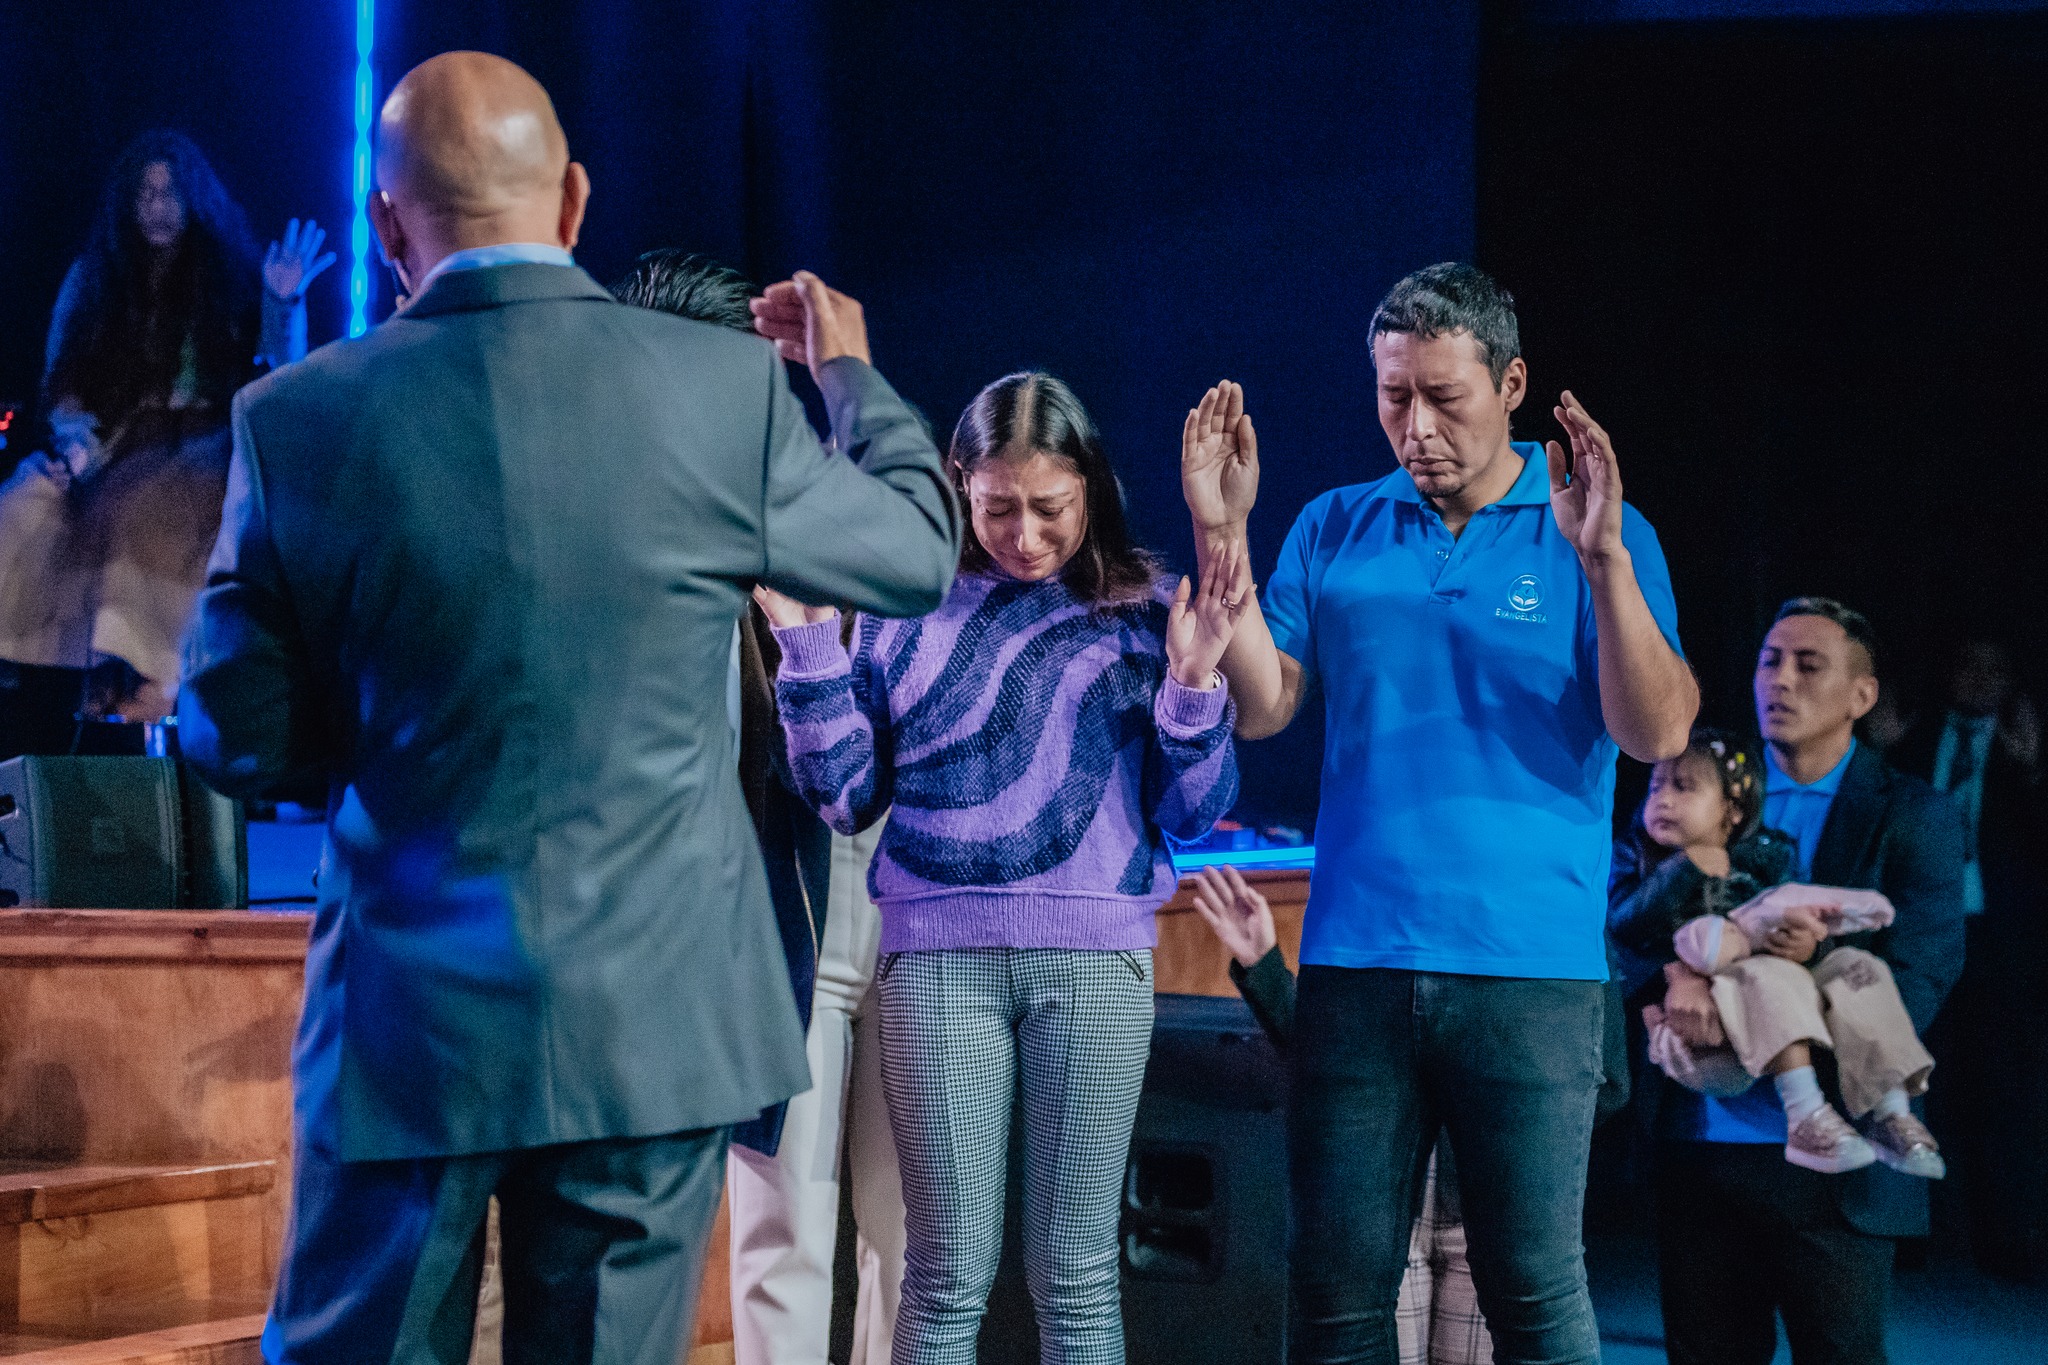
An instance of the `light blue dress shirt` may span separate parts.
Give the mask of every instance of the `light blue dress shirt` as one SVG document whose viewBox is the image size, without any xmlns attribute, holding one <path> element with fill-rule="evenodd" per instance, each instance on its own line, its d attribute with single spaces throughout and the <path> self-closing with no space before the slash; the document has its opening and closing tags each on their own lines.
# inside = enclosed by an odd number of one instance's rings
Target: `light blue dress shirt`
<svg viewBox="0 0 2048 1365">
<path fill-rule="evenodd" d="M 1857 751 L 1858 743 L 1853 739 L 1841 760 L 1823 776 L 1809 784 L 1798 783 L 1779 766 L 1774 752 L 1766 745 L 1766 792 L 1763 810 L 1763 824 L 1792 836 L 1797 850 L 1797 869 L 1799 880 L 1810 880 L 1814 854 L 1843 778 Z"/>
<path fill-rule="evenodd" d="M 487 268 L 505 264 L 522 263 L 574 266 L 573 256 L 568 250 L 551 244 L 519 242 L 499 244 L 456 251 L 439 261 L 418 284 L 413 297 L 423 295 L 433 282 L 443 274 L 466 270 Z"/>
</svg>

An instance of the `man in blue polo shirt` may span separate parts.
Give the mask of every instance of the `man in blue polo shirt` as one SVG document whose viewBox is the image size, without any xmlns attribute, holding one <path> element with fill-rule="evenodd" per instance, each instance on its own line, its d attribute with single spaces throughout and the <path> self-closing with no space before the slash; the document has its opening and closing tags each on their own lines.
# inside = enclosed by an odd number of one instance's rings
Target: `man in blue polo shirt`
<svg viewBox="0 0 2048 1365">
<path fill-rule="evenodd" d="M 1670 577 L 1652 529 L 1624 502 L 1611 442 L 1568 392 L 1555 410 L 1572 450 L 1510 441 L 1510 416 L 1528 392 L 1512 299 L 1480 270 L 1448 263 L 1407 276 L 1382 301 L 1369 327 L 1381 422 L 1401 467 L 1383 480 L 1331 490 L 1308 505 L 1288 536 L 1262 606 L 1246 612 L 1224 665 L 1247 739 L 1277 733 L 1319 687 L 1328 719 L 1316 861 L 1304 931 L 1289 1122 L 1293 1199 L 1294 1359 L 1305 1362 L 1397 1360 L 1394 1308 L 1418 1186 L 1435 1133 L 1447 1129 L 1457 1161 L 1475 1286 L 1501 1361 L 1595 1362 L 1600 1352 L 1582 1262 L 1580 1220 L 1595 1093 L 1601 1078 L 1605 902 L 1616 752 L 1654 761 L 1684 750 L 1699 694 L 1678 648 Z M 1221 384 L 1188 419 L 1182 474 L 1205 565 L 1240 546 L 1257 476 L 1255 445 L 1237 386 Z"/>
</svg>

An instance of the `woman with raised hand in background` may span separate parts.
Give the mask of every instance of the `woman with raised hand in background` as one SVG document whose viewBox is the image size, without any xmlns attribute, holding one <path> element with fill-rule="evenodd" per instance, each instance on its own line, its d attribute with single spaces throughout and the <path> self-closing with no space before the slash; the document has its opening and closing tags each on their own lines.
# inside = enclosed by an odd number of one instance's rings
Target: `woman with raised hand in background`
<svg viewBox="0 0 2048 1365">
<path fill-rule="evenodd" d="M 244 215 L 197 146 L 181 133 L 158 129 L 135 138 L 109 173 L 85 249 L 66 273 L 47 340 L 44 400 L 52 435 L 51 453 L 25 459 L 0 495 L 0 664 L 28 674 L 57 673 L 57 686 L 78 695 L 77 671 L 116 658 L 133 670 L 100 701 L 101 709 L 150 720 L 167 712 L 177 687 L 179 646 L 218 526 L 230 449 L 229 404 L 235 392 L 267 368 L 306 354 L 305 290 L 334 261 L 316 224 L 297 221 L 259 258 Z"/>
</svg>

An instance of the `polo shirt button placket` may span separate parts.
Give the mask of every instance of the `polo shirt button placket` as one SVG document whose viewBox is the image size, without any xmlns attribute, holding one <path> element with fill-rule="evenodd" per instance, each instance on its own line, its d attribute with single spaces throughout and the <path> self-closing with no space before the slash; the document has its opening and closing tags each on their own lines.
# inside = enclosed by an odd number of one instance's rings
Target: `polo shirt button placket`
<svg viewBox="0 0 2048 1365">
<path fill-rule="evenodd" d="M 1445 579 L 1452 571 L 1458 543 L 1436 514 L 1432 513 L 1433 538 L 1439 542 L 1434 550 L 1436 566 L 1431 578 L 1430 601 L 1440 604 L 1448 603 L 1456 594 L 1446 588 Z"/>
</svg>

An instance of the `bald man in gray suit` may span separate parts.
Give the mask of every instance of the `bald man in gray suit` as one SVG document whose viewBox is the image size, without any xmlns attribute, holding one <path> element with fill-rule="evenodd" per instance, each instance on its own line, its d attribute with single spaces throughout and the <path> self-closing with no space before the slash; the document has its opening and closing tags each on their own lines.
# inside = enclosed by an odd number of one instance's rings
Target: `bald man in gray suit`
<svg viewBox="0 0 2048 1365">
<path fill-rule="evenodd" d="M 466 1359 L 488 1198 L 502 1205 L 506 1361 L 674 1362 L 690 1324 L 731 1125 L 808 1086 L 803 1041 L 724 711 L 730 639 L 753 584 L 900 617 L 935 609 L 952 580 L 959 530 L 938 455 L 914 416 L 868 363 L 860 307 L 807 275 L 770 290 L 763 340 L 617 303 L 570 262 L 588 193 L 544 91 L 516 65 L 454 52 L 424 63 L 395 87 L 382 113 L 373 219 L 410 304 L 363 339 L 334 344 L 244 390 L 233 407 L 234 452 L 224 521 L 193 630 L 179 707 L 186 756 L 221 790 L 245 796 L 307 771 L 326 775 L 329 823 L 295 1066 L 297 1144 L 291 1235 L 263 1351 L 277 1365 Z M 822 450 L 789 388 L 778 352 L 810 363 L 851 460 Z"/>
</svg>

